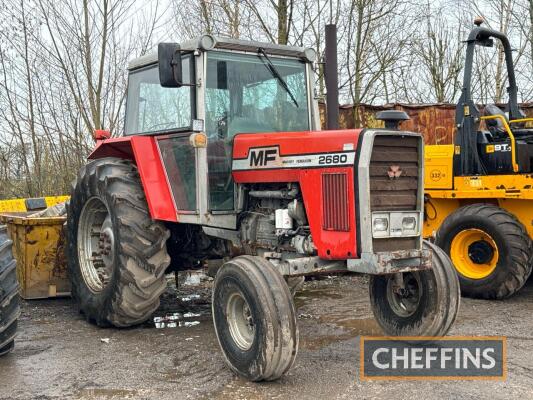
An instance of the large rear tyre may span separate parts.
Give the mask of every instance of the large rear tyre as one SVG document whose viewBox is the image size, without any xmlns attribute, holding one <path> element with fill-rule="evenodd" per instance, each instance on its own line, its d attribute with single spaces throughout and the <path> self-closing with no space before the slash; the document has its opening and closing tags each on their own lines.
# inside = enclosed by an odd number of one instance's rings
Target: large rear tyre
<svg viewBox="0 0 533 400">
<path fill-rule="evenodd" d="M 517 292 L 525 283 L 531 272 L 532 243 L 523 224 L 507 211 L 496 206 L 487 204 L 474 204 L 460 208 L 446 218 L 437 232 L 436 242 L 451 258 L 458 275 L 463 295 L 476 298 L 495 299 L 502 299 L 510 296 Z"/>
<path fill-rule="evenodd" d="M 165 271 L 170 262 L 166 247 L 169 231 L 162 223 L 151 219 L 145 197 L 136 166 L 129 161 L 113 158 L 106 158 L 93 161 L 83 167 L 73 188 L 68 206 L 67 229 L 67 257 L 73 297 L 77 300 L 80 310 L 89 321 L 101 326 L 127 327 L 146 321 L 159 306 L 159 298 L 166 288 Z"/>
<path fill-rule="evenodd" d="M 215 280 L 212 301 L 213 320 L 218 340 L 227 363 L 234 372 L 252 381 L 271 380 L 278 379 L 290 369 L 296 357 L 299 339 L 296 314 L 291 294 L 287 285 L 281 274 L 267 260 L 254 256 L 241 256 L 226 262 L 218 272 Z"/>
<path fill-rule="evenodd" d="M 12 242 L 9 237 L 7 231 L 7 226 L 3 225 L 0 228 L 0 356 L 4 355 L 13 350 L 17 327 L 17 323 L 20 312 L 19 299 L 19 288 L 16 275 L 16 262 L 12 254 Z"/>
<path fill-rule="evenodd" d="M 459 309 L 460 297 L 459 283 L 451 261 L 441 249 L 431 243 L 424 241 L 424 247 L 432 252 L 432 269 L 422 271 L 402 273 L 401 279 L 392 275 L 380 275 L 372 276 L 370 280 L 370 301 L 375 318 L 386 335 L 395 336 L 444 336 L 448 332 L 456 318 Z"/>
</svg>

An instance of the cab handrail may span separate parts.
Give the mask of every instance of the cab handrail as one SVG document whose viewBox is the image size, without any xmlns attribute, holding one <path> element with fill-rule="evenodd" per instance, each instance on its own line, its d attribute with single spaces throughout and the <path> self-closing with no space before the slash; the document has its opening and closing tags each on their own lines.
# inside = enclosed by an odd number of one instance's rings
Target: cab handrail
<svg viewBox="0 0 533 400">
<path fill-rule="evenodd" d="M 519 167 L 516 161 L 516 146 L 515 139 L 514 135 L 511 130 L 508 122 L 504 115 L 497 115 L 481 116 L 480 118 L 481 120 L 498 119 L 502 122 L 503 126 L 509 137 L 511 142 L 511 149 L 512 167 L 514 172 L 519 172 Z M 521 122 L 520 118 L 510 121 L 511 123 L 516 122 Z M 533 121 L 533 119 L 528 119 Z"/>
<path fill-rule="evenodd" d="M 510 120 L 509 122 L 510 124 L 513 123 L 520 123 L 529 122 L 533 122 L 533 118 L 521 118 L 519 119 Z"/>
</svg>

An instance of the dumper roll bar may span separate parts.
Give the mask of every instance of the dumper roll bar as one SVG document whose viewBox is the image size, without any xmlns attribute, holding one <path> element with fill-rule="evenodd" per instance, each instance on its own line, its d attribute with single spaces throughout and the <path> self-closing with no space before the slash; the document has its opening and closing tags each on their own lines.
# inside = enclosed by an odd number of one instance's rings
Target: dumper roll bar
<svg viewBox="0 0 533 400">
<path fill-rule="evenodd" d="M 477 149 L 477 133 L 480 121 L 488 118 L 481 118 L 479 111 L 472 99 L 471 92 L 473 61 L 476 45 L 487 47 L 493 47 L 492 37 L 500 41 L 504 51 L 509 84 L 507 90 L 509 98 L 508 104 L 509 120 L 514 123 L 523 118 L 518 106 L 517 95 L 518 91 L 515 74 L 510 42 L 505 34 L 480 26 L 481 22 L 476 20 L 476 26 L 472 29 L 466 41 L 467 45 L 462 92 L 456 107 L 456 121 L 457 133 L 455 137 L 456 154 L 459 158 L 459 162 L 454 166 L 458 169 L 455 175 L 484 175 L 486 171 L 479 157 Z M 517 170 L 514 135 L 510 134 L 513 163 L 513 169 Z M 511 129 L 506 129 L 508 135 Z"/>
</svg>

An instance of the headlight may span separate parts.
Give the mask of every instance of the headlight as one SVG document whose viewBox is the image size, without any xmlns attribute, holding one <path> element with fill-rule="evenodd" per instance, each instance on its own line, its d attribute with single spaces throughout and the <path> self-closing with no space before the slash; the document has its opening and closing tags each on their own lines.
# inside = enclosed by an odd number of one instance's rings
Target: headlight
<svg viewBox="0 0 533 400">
<path fill-rule="evenodd" d="M 377 232 L 387 231 L 388 227 L 388 220 L 385 218 L 376 218 L 375 220 L 374 218 L 373 227 L 374 231 Z"/>
<path fill-rule="evenodd" d="M 389 235 L 390 222 L 388 213 L 381 213 L 379 214 L 374 214 L 372 217 L 372 233 L 373 237 L 388 237 Z"/>
<path fill-rule="evenodd" d="M 409 230 L 409 231 L 417 229 L 416 228 L 416 218 L 414 217 L 404 217 L 402 220 L 402 230 Z"/>
<path fill-rule="evenodd" d="M 419 213 L 413 212 L 406 212 L 398 211 L 396 212 L 380 212 L 372 214 L 372 236 L 376 238 L 411 237 L 420 235 L 419 228 L 420 230 L 419 221 Z"/>
</svg>

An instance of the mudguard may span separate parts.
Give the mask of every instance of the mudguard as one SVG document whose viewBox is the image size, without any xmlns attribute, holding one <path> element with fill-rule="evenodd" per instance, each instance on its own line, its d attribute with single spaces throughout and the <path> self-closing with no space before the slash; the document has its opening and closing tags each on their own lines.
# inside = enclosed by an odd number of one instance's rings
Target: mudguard
<svg viewBox="0 0 533 400">
<path fill-rule="evenodd" d="M 178 215 L 175 206 L 168 184 L 164 168 L 159 153 L 155 137 L 151 136 L 128 136 L 97 141 L 97 145 L 88 158 L 91 159 L 97 159 L 107 157 L 114 157 L 132 160 L 137 166 L 141 179 L 151 216 L 154 219 L 174 222 L 178 222 Z"/>
</svg>

